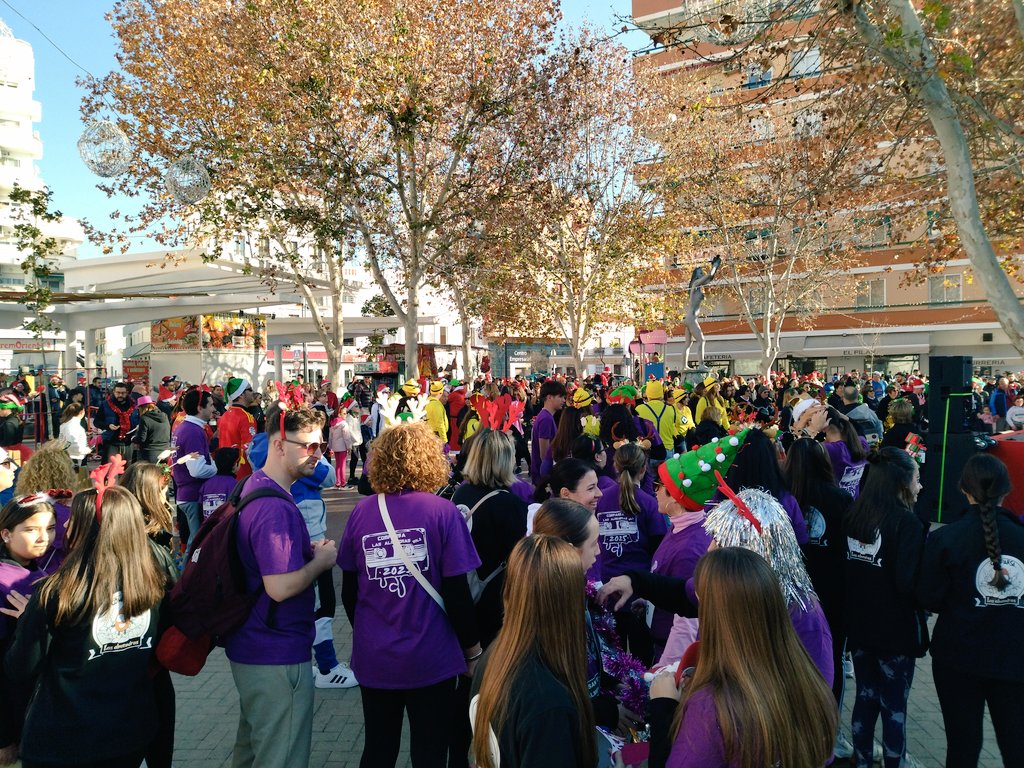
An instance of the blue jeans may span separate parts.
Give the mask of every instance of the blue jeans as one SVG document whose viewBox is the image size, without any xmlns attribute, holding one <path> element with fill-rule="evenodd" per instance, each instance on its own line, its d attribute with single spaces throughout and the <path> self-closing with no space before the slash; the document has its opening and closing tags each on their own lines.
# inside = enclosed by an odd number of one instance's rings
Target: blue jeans
<svg viewBox="0 0 1024 768">
<path fill-rule="evenodd" d="M 192 542 L 203 520 L 202 516 L 201 501 L 178 501 L 177 504 L 181 511 L 184 515 L 189 529 L 186 547 L 186 552 L 189 551 Z"/>
<path fill-rule="evenodd" d="M 916 658 L 904 655 L 881 656 L 859 649 L 853 649 L 852 654 L 856 680 L 856 697 L 852 715 L 851 731 L 856 768 L 870 768 L 873 763 L 873 742 L 876 723 L 880 712 L 882 716 L 882 740 L 885 768 L 899 768 L 906 751 L 906 722 L 907 704 L 915 670 Z"/>
</svg>

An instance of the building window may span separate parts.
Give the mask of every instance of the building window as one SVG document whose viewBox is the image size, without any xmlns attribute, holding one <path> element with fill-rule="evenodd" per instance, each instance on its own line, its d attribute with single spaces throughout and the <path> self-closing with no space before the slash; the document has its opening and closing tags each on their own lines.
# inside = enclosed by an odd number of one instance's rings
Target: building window
<svg viewBox="0 0 1024 768">
<path fill-rule="evenodd" d="M 885 306 L 885 280 L 882 278 L 861 281 L 858 285 L 858 289 L 856 299 L 856 308 L 872 308 Z"/>
<path fill-rule="evenodd" d="M 819 47 L 811 47 L 794 52 L 791 62 L 791 76 L 795 78 L 819 76 L 821 72 L 821 53 Z"/>
<path fill-rule="evenodd" d="M 867 248 L 885 246 L 891 242 L 891 217 L 886 216 L 878 219 L 855 219 L 854 238 L 855 243 L 858 247 Z"/>
<path fill-rule="evenodd" d="M 764 87 L 770 84 L 773 76 L 773 71 L 771 67 L 764 68 L 758 63 L 750 63 L 747 68 L 746 80 L 744 84 L 744 88 L 751 89 Z"/>
<path fill-rule="evenodd" d="M 806 111 L 798 114 L 795 120 L 794 134 L 799 138 L 807 138 L 819 136 L 822 132 L 823 126 L 823 122 L 822 113 L 815 111 Z"/>
<path fill-rule="evenodd" d="M 773 139 L 775 134 L 773 122 L 763 117 L 755 117 L 750 120 L 750 126 L 753 143 L 761 143 Z"/>
<path fill-rule="evenodd" d="M 234 242 L 234 254 L 236 258 L 244 260 L 246 248 L 246 241 L 244 237 L 240 235 L 235 237 Z"/>
<path fill-rule="evenodd" d="M 265 260 L 270 258 L 270 239 L 266 235 L 259 238 L 259 258 Z"/>
<path fill-rule="evenodd" d="M 932 276 L 928 278 L 928 299 L 930 304 L 943 304 L 960 302 L 962 298 L 962 274 L 952 274 Z"/>
<path fill-rule="evenodd" d="M 446 326 L 440 326 L 439 331 L 439 344 L 443 346 L 448 345 L 447 334 L 448 330 Z"/>
<path fill-rule="evenodd" d="M 0 166 L 3 166 L 17 168 L 21 166 L 21 160 L 11 156 L 9 152 L 0 149 Z"/>
<path fill-rule="evenodd" d="M 288 240 L 287 243 L 288 253 L 292 256 L 298 256 L 299 250 L 299 244 L 298 240 Z"/>
</svg>

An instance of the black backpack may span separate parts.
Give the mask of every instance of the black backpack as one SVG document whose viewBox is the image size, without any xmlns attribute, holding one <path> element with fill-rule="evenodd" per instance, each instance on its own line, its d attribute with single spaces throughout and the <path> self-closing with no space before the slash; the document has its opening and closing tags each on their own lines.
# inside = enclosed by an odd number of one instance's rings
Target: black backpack
<svg viewBox="0 0 1024 768">
<path fill-rule="evenodd" d="M 246 505 L 258 499 L 272 497 L 293 500 L 290 495 L 274 489 L 264 488 L 242 496 L 243 488 L 249 477 L 238 482 L 228 498 L 202 524 L 187 555 L 180 578 L 171 591 L 169 601 L 172 630 L 165 633 L 160 645 L 167 646 L 163 654 L 158 650 L 158 657 L 170 670 L 195 675 L 205 662 L 204 647 L 206 656 L 214 645 L 222 644 L 225 637 L 243 624 L 263 591 L 262 585 L 251 593 L 247 588 L 237 542 L 239 516 Z M 177 666 L 180 653 L 189 658 L 181 660 L 196 671 L 187 672 Z M 272 625 L 276 603 L 272 602 L 267 622 Z M 179 644 L 187 645 L 187 651 L 178 649 Z"/>
</svg>

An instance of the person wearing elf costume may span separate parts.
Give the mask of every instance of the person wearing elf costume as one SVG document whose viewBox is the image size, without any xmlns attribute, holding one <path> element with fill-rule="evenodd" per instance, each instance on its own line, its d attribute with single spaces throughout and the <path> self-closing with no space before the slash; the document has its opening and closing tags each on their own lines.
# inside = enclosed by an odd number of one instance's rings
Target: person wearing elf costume
<svg viewBox="0 0 1024 768">
<path fill-rule="evenodd" d="M 219 447 L 232 447 L 240 449 L 240 460 L 236 478 L 241 479 L 252 474 L 252 466 L 247 457 L 247 452 L 256 434 L 255 419 L 248 410 L 253 400 L 253 391 L 247 379 L 241 378 L 230 378 L 225 389 L 225 399 L 230 405 L 219 420 L 217 432 Z"/>
<path fill-rule="evenodd" d="M 708 376 L 703 383 L 703 393 L 697 401 L 694 413 L 696 421 L 700 422 L 705 409 L 710 406 L 714 406 L 720 409 L 722 414 L 721 426 L 727 430 L 729 426 L 729 422 L 728 418 L 729 408 L 728 404 L 720 393 L 720 389 L 719 382 L 712 376 Z"/>
<path fill-rule="evenodd" d="M 695 426 L 693 416 L 688 405 L 688 392 L 684 387 L 666 391 L 665 398 L 667 403 L 671 405 L 676 411 L 677 431 L 672 445 L 677 448 L 685 445 L 686 437 Z"/>
<path fill-rule="evenodd" d="M 444 392 L 445 386 L 443 381 L 437 380 L 430 382 L 428 399 L 426 405 L 426 422 L 442 442 L 447 443 L 449 438 L 449 420 L 444 401 Z"/>
<path fill-rule="evenodd" d="M 449 423 L 449 447 L 451 451 L 460 451 L 459 426 L 459 416 L 466 403 L 466 391 L 465 384 L 456 378 L 449 381 L 450 390 L 446 406 L 448 411 Z"/>
<path fill-rule="evenodd" d="M 815 666 L 830 687 L 834 678 L 831 631 L 804 564 L 802 554 L 786 512 L 774 497 L 762 490 L 748 489 L 735 494 L 726 486 L 727 498 L 713 508 L 704 520 L 703 528 L 712 538 L 714 547 L 742 547 L 753 551 L 765 558 L 779 578 L 794 629 Z M 686 581 L 652 574 L 648 571 L 632 570 L 607 582 L 599 592 L 599 599 L 606 601 L 617 595 L 616 609 L 622 606 L 633 596 L 645 597 L 657 606 L 681 616 L 696 617 L 698 599 L 692 578 Z M 684 484 L 689 479 L 673 461 L 673 467 L 659 472 L 671 495 L 685 505 L 692 504 L 691 493 L 699 493 L 710 487 L 707 475 L 720 482 L 720 474 L 713 466 L 709 470 L 699 469 L 690 486 Z"/>
<path fill-rule="evenodd" d="M 400 415 L 404 413 L 411 413 L 409 401 L 413 400 L 421 394 L 421 388 L 418 381 L 410 379 L 405 382 L 399 389 L 400 394 L 396 413 Z"/>
<path fill-rule="evenodd" d="M 667 454 L 667 448 L 674 446 L 676 436 L 681 428 L 675 408 L 665 402 L 665 390 L 662 381 L 650 380 L 644 388 L 645 401 L 636 407 L 636 416 L 646 420 L 653 424 L 661 437 L 663 448 L 659 457 L 658 452 L 652 449 L 651 454 L 652 459 L 656 461 L 663 460 Z"/>
</svg>

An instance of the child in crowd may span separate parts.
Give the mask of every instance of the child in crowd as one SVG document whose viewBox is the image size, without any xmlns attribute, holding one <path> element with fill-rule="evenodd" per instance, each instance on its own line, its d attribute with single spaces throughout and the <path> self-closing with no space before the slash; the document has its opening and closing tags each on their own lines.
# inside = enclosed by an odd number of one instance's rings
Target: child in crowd
<svg viewBox="0 0 1024 768">
<path fill-rule="evenodd" d="M 217 474 L 202 483 L 200 491 L 200 498 L 203 520 L 209 517 L 219 506 L 223 504 L 238 482 L 235 476 L 240 462 L 240 452 L 238 448 L 230 447 L 218 448 L 214 454 L 214 460 L 217 470 Z"/>
</svg>

